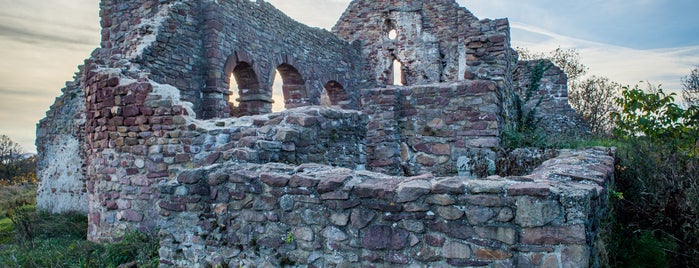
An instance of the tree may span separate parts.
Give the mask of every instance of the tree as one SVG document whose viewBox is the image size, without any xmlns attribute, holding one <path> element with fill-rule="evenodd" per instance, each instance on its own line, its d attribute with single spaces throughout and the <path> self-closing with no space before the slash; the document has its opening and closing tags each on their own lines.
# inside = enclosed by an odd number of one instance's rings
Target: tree
<svg viewBox="0 0 699 268">
<path fill-rule="evenodd" d="M 34 157 L 25 158 L 23 155 L 23 150 L 20 145 L 11 140 L 7 135 L 0 135 L 0 181 L 6 183 L 12 183 L 31 182 L 35 181 L 34 170 L 36 162 Z"/>
<path fill-rule="evenodd" d="M 682 79 L 682 95 L 685 102 L 688 106 L 699 106 L 699 66 L 692 70 L 690 74 Z"/>
<path fill-rule="evenodd" d="M 587 74 L 588 69 L 585 65 L 581 63 L 579 52 L 574 49 L 564 49 L 560 47 L 556 48 L 556 49 L 546 53 L 534 53 L 525 48 L 516 47 L 520 60 L 527 60 L 546 59 L 552 62 L 566 73 L 568 77 L 568 83 L 569 89 L 575 88 L 577 84 L 584 75 Z"/>
<path fill-rule="evenodd" d="M 591 132 L 596 135 L 603 136 L 611 134 L 614 126 L 614 122 L 611 117 L 611 114 L 619 110 L 613 101 L 617 94 L 621 88 L 620 84 L 611 81 L 605 77 L 592 76 L 579 82 L 569 93 L 569 103 L 588 124 Z"/>
</svg>

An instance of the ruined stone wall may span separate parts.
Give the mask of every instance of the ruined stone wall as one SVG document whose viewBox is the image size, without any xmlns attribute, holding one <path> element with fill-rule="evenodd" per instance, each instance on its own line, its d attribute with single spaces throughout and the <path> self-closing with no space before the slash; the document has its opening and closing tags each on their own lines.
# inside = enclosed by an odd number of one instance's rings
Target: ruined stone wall
<svg viewBox="0 0 699 268">
<path fill-rule="evenodd" d="M 502 19 L 492 20 L 486 19 L 478 21 L 472 23 L 463 41 L 463 50 L 461 54 L 466 56 L 461 58 L 462 64 L 466 66 L 463 78 L 468 80 L 473 79 L 481 79 L 490 80 L 496 82 L 499 88 L 497 104 L 502 111 L 500 120 L 508 126 L 514 124 L 513 116 L 515 107 L 516 98 L 513 81 L 513 74 L 516 70 L 515 58 L 514 51 L 511 47 L 510 40 L 510 27 L 507 19 Z"/>
<path fill-rule="evenodd" d="M 285 108 L 292 108 L 320 104 L 321 94 L 327 90 L 329 81 L 334 83 L 330 90 L 335 89 L 341 92 L 330 92 L 331 95 L 344 95 L 343 100 L 334 100 L 334 104 L 344 100 L 346 108 L 357 108 L 358 89 L 362 86 L 359 79 L 364 76 L 359 72 L 360 57 L 357 49 L 329 32 L 321 29 L 308 27 L 293 20 L 271 5 L 262 1 L 236 0 L 238 1 L 203 1 L 203 8 L 206 18 L 203 25 L 206 61 L 206 79 L 204 111 L 202 118 L 225 117 L 229 115 L 220 113 L 226 110 L 229 96 L 230 75 L 243 65 L 250 65 L 250 71 L 238 77 L 240 89 L 232 89 L 240 102 L 239 108 L 243 115 L 269 113 L 271 108 L 272 87 L 275 71 L 279 71 L 284 81 Z M 244 80 L 255 80 L 246 84 Z"/>
<path fill-rule="evenodd" d="M 120 69 L 124 73 L 135 78 L 143 77 L 164 84 L 175 86 L 180 90 L 183 99 L 194 104 L 194 109 L 198 114 L 202 114 L 203 103 L 201 99 L 201 90 L 204 84 L 204 75 L 202 67 L 204 60 L 201 24 L 202 20 L 201 1 L 192 0 L 166 1 L 149 0 L 123 1 L 106 0 L 100 2 L 100 12 L 102 31 L 102 41 L 98 56 L 104 60 L 99 63 L 108 67 Z"/>
<path fill-rule="evenodd" d="M 456 174 L 457 170 L 456 164 L 459 157 L 469 155 L 474 150 L 488 149 L 495 150 L 499 145 L 499 137 L 503 123 L 500 109 L 497 83 L 491 81 L 477 80 L 406 87 L 394 87 L 363 90 L 361 99 L 362 111 L 369 115 L 367 139 L 368 168 L 373 171 L 396 175 L 397 174 L 409 175 L 430 172 L 441 175 Z"/>
<path fill-rule="evenodd" d="M 466 26 L 477 20 L 470 12 L 453 1 L 425 0 L 399 1 L 377 1 L 361 0 L 353 1 L 333 28 L 333 32 L 348 42 L 358 42 L 361 47 L 362 57 L 366 59 L 365 72 L 379 87 L 394 84 L 392 66 L 395 59 L 402 64 L 403 79 L 406 85 L 413 85 L 457 80 L 462 79 L 465 69 L 459 66 L 459 58 L 464 56 L 459 54 L 460 41 L 464 36 Z M 398 35 L 393 39 L 388 35 L 393 29 Z"/>
<path fill-rule="evenodd" d="M 161 264 L 179 266 L 225 263 L 230 265 L 269 264 L 276 266 L 293 263 L 323 266 L 363 264 L 367 266 L 427 264 L 439 266 L 584 266 L 595 263 L 594 250 L 599 220 L 606 206 L 606 190 L 613 164 L 605 150 L 565 151 L 528 176 L 471 180 L 465 177 L 433 177 L 455 175 L 459 159 L 475 152 L 489 154 L 499 146 L 501 130 L 508 124 L 514 95 L 512 74 L 527 76 L 515 70 L 507 20 L 479 20 L 452 0 L 353 1 L 334 30 L 349 44 L 329 32 L 300 25 L 263 1 L 163 0 L 101 1 L 103 43 L 38 126 L 39 174 L 44 181 L 39 192 L 40 206 L 58 211 L 87 209 L 89 221 L 88 239 L 107 242 L 119 238 L 126 230 L 161 231 Z M 269 114 L 273 70 L 281 72 L 287 112 Z M 386 55 L 404 62 L 407 87 L 381 87 L 390 83 Z M 231 73 L 239 86 L 237 107 L 229 106 Z M 555 73 L 545 74 L 546 82 L 561 85 Z M 387 29 L 398 29 L 397 40 L 386 40 Z M 548 94 L 556 95 L 564 89 L 555 86 Z M 334 107 L 306 107 L 317 104 Z"/>
<path fill-rule="evenodd" d="M 381 174 L 312 164 L 293 166 L 278 164 L 255 165 L 230 163 L 222 165 L 185 171 L 169 182 L 160 186 L 161 264 L 167 267 L 201 267 L 223 265 L 230 267 L 304 265 L 320 267 L 380 267 L 387 266 L 420 267 L 426 265 L 440 267 L 500 266 L 505 267 L 595 267 L 599 265 L 594 246 L 607 205 L 607 186 L 612 178 L 614 161 L 609 151 L 602 149 L 589 149 L 582 151 L 561 151 L 558 157 L 548 161 L 529 175 L 521 177 L 491 177 L 473 180 L 462 177 L 394 177 Z"/>
<path fill-rule="evenodd" d="M 84 73 L 81 66 L 80 71 L 76 73 L 74 81 L 66 83 L 66 87 L 62 91 L 62 95 L 57 98 L 44 118 L 37 125 L 37 138 L 36 143 L 38 155 L 38 159 L 36 174 L 41 179 L 37 192 L 37 209 L 56 213 L 60 213 L 73 211 L 87 213 L 88 196 L 86 190 L 85 165 L 85 138 L 84 125 L 85 121 L 84 88 Z"/>
<path fill-rule="evenodd" d="M 296 164 L 313 162 L 352 168 L 360 168 L 366 165 L 364 143 L 366 117 L 358 112 L 324 108 L 298 108 L 281 113 L 234 119 L 223 119 L 204 121 L 196 120 L 190 103 L 181 101 L 180 91 L 174 87 L 143 79 L 137 80 L 126 77 L 117 70 L 91 64 L 87 79 L 87 115 L 86 132 L 87 170 L 89 201 L 89 239 L 97 241 L 107 241 L 119 236 L 125 229 L 137 229 L 143 231 L 154 231 L 159 225 L 156 220 L 159 210 L 154 201 L 161 197 L 154 186 L 168 180 L 182 170 L 224 162 L 250 162 L 257 163 L 280 162 Z"/>
<path fill-rule="evenodd" d="M 229 100 L 231 93 L 234 97 L 230 101 L 240 102 L 237 115 L 263 114 L 271 111 L 272 86 L 275 69 L 279 69 L 285 83 L 286 108 L 320 104 L 321 95 L 326 91 L 331 95 L 331 105 L 342 105 L 346 108 L 356 108 L 358 98 L 357 89 L 361 87 L 359 77 L 364 77 L 358 72 L 361 59 L 357 49 L 329 32 L 303 25 L 291 19 L 268 3 L 243 0 L 227 1 L 164 1 L 142 0 L 123 3 L 116 1 L 102 1 L 101 6 L 103 43 L 101 51 L 108 67 L 118 68 L 134 77 L 141 75 L 156 82 L 171 85 L 179 88 L 183 99 L 194 104 L 194 110 L 199 118 L 224 118 L 232 115 Z M 246 88 L 229 90 L 230 77 L 242 63 L 250 65 L 255 81 Z"/>
<path fill-rule="evenodd" d="M 584 133 L 586 130 L 585 124 L 569 104 L 568 97 L 567 76 L 564 71 L 549 61 L 543 60 L 536 60 L 532 61 L 524 61 L 518 62 L 517 68 L 514 73 L 515 92 L 525 103 L 523 103 L 525 111 L 530 111 L 536 107 L 535 117 L 540 121 L 540 126 L 552 137 L 563 134 L 578 133 Z M 538 89 L 531 89 L 533 81 L 532 80 L 537 78 L 532 75 L 537 71 L 542 72 L 540 77 Z M 531 94 L 527 101 L 527 93 L 530 89 Z"/>
</svg>

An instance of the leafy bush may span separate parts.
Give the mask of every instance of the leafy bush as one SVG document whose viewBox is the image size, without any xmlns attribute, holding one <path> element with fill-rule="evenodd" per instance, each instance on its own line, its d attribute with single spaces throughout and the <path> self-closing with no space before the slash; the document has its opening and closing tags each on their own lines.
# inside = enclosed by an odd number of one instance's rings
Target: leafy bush
<svg viewBox="0 0 699 268">
<path fill-rule="evenodd" d="M 618 151 L 618 164 L 616 170 L 616 190 L 622 192 L 624 198 L 614 202 L 614 223 L 610 241 L 611 263 L 616 267 L 695 267 L 699 262 L 699 157 L 697 150 L 697 107 L 684 110 L 674 103 L 674 94 L 666 94 L 659 88 L 645 92 L 636 87 L 632 89 L 626 88 L 617 102 L 622 110 L 614 116 L 617 126 L 615 133 L 622 143 Z"/>
<path fill-rule="evenodd" d="M 617 98 L 616 103 L 621 107 L 621 111 L 612 114 L 616 124 L 615 135 L 622 138 L 635 138 L 643 136 L 656 144 L 664 144 L 691 154 L 696 154 L 699 143 L 699 106 L 692 106 L 685 110 L 675 103 L 674 93 L 665 94 L 660 87 L 655 88 L 651 87 L 648 93 L 636 87 L 632 89 L 625 87 L 620 98 Z"/>
</svg>

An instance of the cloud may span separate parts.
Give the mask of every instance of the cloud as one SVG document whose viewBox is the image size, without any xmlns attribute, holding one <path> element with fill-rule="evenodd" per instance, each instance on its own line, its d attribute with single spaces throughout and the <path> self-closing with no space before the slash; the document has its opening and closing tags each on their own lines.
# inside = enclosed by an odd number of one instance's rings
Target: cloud
<svg viewBox="0 0 699 268">
<path fill-rule="evenodd" d="M 2 84 L 0 88 L 0 134 L 7 135 L 29 152 L 36 152 L 34 144 L 36 123 L 45 116 L 45 112 L 59 94 L 66 80 L 71 80 L 72 74 L 77 70 L 76 66 L 80 64 L 99 43 L 98 0 L 0 0 L 0 42 L 0 80 Z"/>
<path fill-rule="evenodd" d="M 609 44 L 640 49 L 660 48 L 682 46 L 699 45 L 699 38 L 696 34 L 699 30 L 699 25 L 696 21 L 696 12 L 699 8 L 699 1 L 693 0 L 678 0 L 672 1 L 650 0 L 636 1 L 614 0 L 566 1 L 542 0 L 529 0 L 525 1 L 515 0 L 459 0 L 458 2 L 472 11 L 480 18 L 491 18 L 508 17 L 513 22 L 531 25 L 560 33 L 564 33 L 569 36 Z"/>
<path fill-rule="evenodd" d="M 329 30 L 338 20 L 350 2 L 349 0 L 328 0 L 324 1 L 312 0 L 296 0 L 292 1 L 286 0 L 265 0 L 277 8 L 282 11 L 290 17 L 309 26 L 323 28 Z"/>
<path fill-rule="evenodd" d="M 512 23 L 513 43 L 516 46 L 524 47 L 537 52 L 543 52 L 550 51 L 558 47 L 577 49 L 580 53 L 582 63 L 590 67 L 590 74 L 605 76 L 620 83 L 633 86 L 641 81 L 645 81 L 655 84 L 663 84 L 664 88 L 674 90 L 680 89 L 680 81 L 682 77 L 688 75 L 692 68 L 696 67 L 699 62 L 699 46 L 694 46 L 675 48 L 653 49 L 637 49 L 607 44 L 569 37 L 536 27 L 520 23 Z"/>
</svg>

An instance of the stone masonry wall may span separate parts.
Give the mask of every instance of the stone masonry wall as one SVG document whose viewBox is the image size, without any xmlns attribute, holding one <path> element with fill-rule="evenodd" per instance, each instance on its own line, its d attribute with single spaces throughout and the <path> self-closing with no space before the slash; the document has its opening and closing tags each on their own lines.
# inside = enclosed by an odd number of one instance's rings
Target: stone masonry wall
<svg viewBox="0 0 699 268">
<path fill-rule="evenodd" d="M 367 139 L 368 170 L 395 175 L 399 174 L 408 175 L 429 172 L 440 175 L 456 174 L 456 166 L 458 158 L 482 149 L 493 150 L 499 146 L 502 121 L 501 111 L 498 105 L 499 97 L 497 83 L 490 81 L 477 80 L 407 87 L 394 87 L 364 90 L 361 99 L 362 110 L 369 115 Z"/>
<path fill-rule="evenodd" d="M 62 95 L 56 99 L 47 114 L 37 125 L 37 177 L 41 178 L 37 193 L 37 208 L 54 213 L 60 213 L 73 211 L 87 213 L 88 196 L 86 190 L 84 137 L 85 112 L 83 83 L 84 79 L 83 67 L 79 67 L 80 71 L 76 74 L 73 82 L 67 82 Z"/>
<path fill-rule="evenodd" d="M 475 79 L 481 79 L 495 81 L 499 87 L 497 104 L 502 112 L 499 116 L 503 116 L 500 120 L 509 126 L 514 123 L 513 116 L 516 98 L 513 81 L 513 74 L 517 69 L 517 65 L 513 62 L 515 55 L 510 43 L 510 29 L 508 19 L 501 19 L 493 20 L 487 19 L 478 21 L 472 23 L 468 29 L 463 41 L 463 51 L 459 53 L 466 56 L 461 58 L 466 68 L 463 78 L 468 80 Z"/>
<path fill-rule="evenodd" d="M 183 99 L 194 104 L 194 111 L 201 114 L 203 105 L 200 94 L 201 89 L 204 82 L 204 73 L 201 67 L 204 63 L 202 32 L 200 26 L 202 20 L 201 1 L 191 0 L 164 1 L 154 0 L 122 1 L 104 0 L 100 2 L 100 12 L 102 31 L 102 41 L 98 56 L 103 60 L 99 63 L 104 64 L 108 67 L 119 69 L 131 77 L 150 79 L 159 83 L 175 86 L 180 90 Z"/>
<path fill-rule="evenodd" d="M 272 86 L 276 69 L 280 72 L 284 83 L 285 107 L 290 108 L 320 104 L 321 95 L 330 81 L 339 84 L 347 97 L 349 108 L 357 108 L 358 89 L 363 87 L 358 61 L 361 59 L 357 49 L 329 32 L 321 29 L 308 27 L 293 20 L 268 3 L 261 1 L 235 0 L 237 1 L 202 1 L 202 11 L 206 16 L 203 26 L 205 47 L 206 63 L 206 86 L 204 90 L 204 112 L 200 117 L 205 118 L 229 116 L 220 112 L 228 109 L 230 74 L 242 64 L 250 65 L 254 82 L 249 88 L 231 89 L 239 97 L 240 107 L 246 110 L 248 114 L 269 113 L 271 108 Z M 291 71 L 279 67 L 286 64 L 296 70 Z M 238 81 L 239 87 L 244 84 Z"/>
<path fill-rule="evenodd" d="M 550 136 L 554 136 L 567 133 L 581 133 L 585 131 L 585 124 L 569 104 L 568 97 L 567 76 L 564 71 L 549 61 L 541 60 L 536 60 L 532 61 L 524 61 L 518 62 L 517 68 L 514 73 L 515 91 L 521 100 L 526 100 L 527 92 L 530 88 L 533 79 L 532 74 L 536 69 L 541 69 L 543 73 L 537 89 L 532 89 L 529 101 L 523 104 L 526 111 L 530 111 L 538 105 L 535 116 L 540 120 L 540 124 L 543 128 Z"/>
<path fill-rule="evenodd" d="M 463 27 L 478 19 L 454 1 L 430 0 L 386 1 L 356 0 L 352 2 L 333 28 L 333 32 L 348 42 L 357 42 L 361 47 L 362 57 L 367 60 L 364 70 L 370 80 L 375 81 L 379 87 L 393 84 L 393 61 L 397 59 L 402 65 L 403 78 L 407 85 L 415 85 L 460 80 L 465 70 L 459 66 L 459 43 Z M 394 29 L 398 35 L 393 39 L 388 35 Z"/>
<path fill-rule="evenodd" d="M 289 110 L 283 113 L 240 118 L 203 121 L 197 120 L 191 108 L 191 103 L 182 102 L 177 88 L 144 79 L 134 80 L 123 76 L 118 70 L 100 67 L 91 62 L 88 66 L 86 101 L 87 105 L 86 142 L 90 224 L 88 237 L 92 240 L 107 241 L 119 236 L 125 229 L 137 229 L 143 231 L 151 231 L 158 227 L 156 220 L 158 209 L 153 201 L 160 199 L 154 185 L 167 180 L 182 170 L 224 162 L 237 162 L 241 161 L 257 163 L 278 162 L 296 164 L 313 162 L 351 168 L 362 168 L 366 162 L 364 144 L 366 117 L 358 112 L 324 108 L 301 108 Z"/>
<path fill-rule="evenodd" d="M 607 149 L 589 149 L 581 151 L 561 151 L 558 157 L 548 161 L 529 175 L 521 177 L 491 177 L 473 180 L 462 177 L 434 177 L 428 174 L 415 177 L 394 177 L 375 173 L 311 164 L 292 166 L 281 164 L 262 165 L 230 163 L 181 172 L 175 179 L 160 184 L 161 265 L 168 267 L 204 267 L 224 265 L 231 267 L 271 266 L 330 267 L 379 267 L 392 266 L 415 267 L 433 266 L 438 267 L 585 267 L 598 265 L 593 245 L 599 234 L 600 222 L 607 208 L 607 185 L 612 180 L 614 160 Z"/>
</svg>

